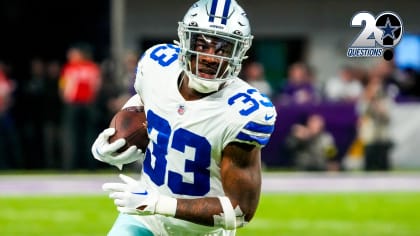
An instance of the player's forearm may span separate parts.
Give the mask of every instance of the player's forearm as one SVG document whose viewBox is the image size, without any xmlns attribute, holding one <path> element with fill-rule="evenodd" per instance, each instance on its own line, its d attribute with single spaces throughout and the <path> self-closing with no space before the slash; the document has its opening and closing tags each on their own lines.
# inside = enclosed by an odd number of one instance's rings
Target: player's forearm
<svg viewBox="0 0 420 236">
<path fill-rule="evenodd" d="M 207 226 L 214 226 L 214 215 L 220 215 L 223 211 L 219 199 L 214 197 L 212 198 L 208 198 L 190 199 L 177 199 L 177 207 L 175 217 L 176 218 Z"/>
</svg>

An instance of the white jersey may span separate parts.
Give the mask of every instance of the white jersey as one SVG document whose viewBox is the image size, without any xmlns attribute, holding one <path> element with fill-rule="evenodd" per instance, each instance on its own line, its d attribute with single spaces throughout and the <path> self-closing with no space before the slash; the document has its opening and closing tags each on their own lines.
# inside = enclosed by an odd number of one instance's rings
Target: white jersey
<svg viewBox="0 0 420 236">
<path fill-rule="evenodd" d="M 220 163 L 223 149 L 230 143 L 235 142 L 247 143 L 262 147 L 269 141 L 270 136 L 273 131 L 276 114 L 274 107 L 268 98 L 242 80 L 237 78 L 230 82 L 221 90 L 199 100 L 187 101 L 183 98 L 178 89 L 178 80 L 182 72 L 178 59 L 179 47 L 169 44 L 159 44 L 146 51 L 139 63 L 136 75 L 135 89 L 140 96 L 145 108 L 148 132 L 150 140 L 143 165 L 141 180 L 147 183 L 151 188 L 155 188 L 162 194 L 178 198 L 192 198 L 224 196 L 220 173 Z M 206 230 L 215 228 L 199 226 Z M 143 222 L 150 226 L 149 222 Z"/>
</svg>

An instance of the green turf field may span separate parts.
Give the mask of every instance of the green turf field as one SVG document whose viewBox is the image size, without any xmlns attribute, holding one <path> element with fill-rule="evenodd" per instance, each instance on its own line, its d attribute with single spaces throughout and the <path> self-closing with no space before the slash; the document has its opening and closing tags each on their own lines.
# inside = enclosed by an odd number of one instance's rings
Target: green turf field
<svg viewBox="0 0 420 236">
<path fill-rule="evenodd" d="M 374 236 L 413 236 L 420 235 L 420 193 L 313 193 L 291 193 L 289 194 L 267 194 L 263 195 L 256 215 L 253 221 L 244 228 L 238 230 L 238 235 L 248 235 L 267 236 L 276 235 L 299 236 L 305 235 L 316 236 Z M 105 196 L 31 197 L 4 197 L 0 198 L 0 235 L 11 236 L 43 236 L 48 235 L 71 236 L 86 236 L 105 235 L 117 214 L 111 200 Z"/>
</svg>

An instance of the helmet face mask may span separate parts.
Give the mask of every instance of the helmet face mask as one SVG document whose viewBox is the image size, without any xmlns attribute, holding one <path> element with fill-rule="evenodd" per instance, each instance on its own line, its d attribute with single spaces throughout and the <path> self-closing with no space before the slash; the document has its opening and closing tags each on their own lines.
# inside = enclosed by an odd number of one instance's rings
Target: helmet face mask
<svg viewBox="0 0 420 236">
<path fill-rule="evenodd" d="M 191 7 L 185 16 L 182 22 L 179 22 L 178 34 L 180 41 L 180 63 L 189 78 L 189 82 L 190 87 L 202 93 L 207 93 L 217 91 L 223 84 L 237 76 L 241 69 L 242 61 L 251 45 L 253 36 L 250 33 L 250 29 L 248 19 L 240 6 L 233 0 L 220 1 L 204 0 L 200 0 Z M 218 61 L 217 68 L 204 69 L 207 73 L 200 72 L 200 61 L 205 57 L 212 61 Z M 218 16 L 213 13 L 217 7 L 225 9 L 222 16 Z M 208 49 L 208 46 L 212 48 L 211 53 Z"/>
<path fill-rule="evenodd" d="M 191 53 L 206 53 L 205 50 L 209 48 L 214 48 L 215 54 L 215 56 L 219 57 L 222 59 L 230 60 L 232 57 L 234 53 L 234 46 L 235 48 L 234 42 L 230 41 L 228 40 L 230 39 L 226 39 L 219 37 L 214 37 L 214 36 L 210 34 L 198 33 L 194 33 L 191 35 L 190 44 L 190 49 L 189 49 Z"/>
<path fill-rule="evenodd" d="M 234 52 L 234 44 L 225 39 L 217 38 L 212 35 L 192 33 L 190 37 L 190 47 L 187 51 L 187 59 L 189 63 L 187 67 L 193 74 L 202 78 L 209 79 L 220 80 L 224 81 L 232 68 L 234 61 L 231 59 Z"/>
</svg>

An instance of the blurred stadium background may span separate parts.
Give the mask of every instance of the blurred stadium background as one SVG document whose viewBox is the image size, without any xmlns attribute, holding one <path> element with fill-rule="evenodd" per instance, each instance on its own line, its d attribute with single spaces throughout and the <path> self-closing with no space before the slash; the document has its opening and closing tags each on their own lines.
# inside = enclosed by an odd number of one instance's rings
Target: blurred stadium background
<svg viewBox="0 0 420 236">
<path fill-rule="evenodd" d="M 418 223 L 420 217 L 415 209 L 420 209 L 419 191 L 420 175 L 419 143 L 420 139 L 420 21 L 416 9 L 420 9 L 420 2 L 407 0 L 395 1 L 309 1 L 237 0 L 248 13 L 255 39 L 248 61 L 261 63 L 265 70 L 265 78 L 273 92 L 271 96 L 279 114 L 272 140 L 263 151 L 264 173 L 263 197 L 256 218 L 249 226 L 239 231 L 238 235 L 255 235 L 261 233 L 275 235 L 420 235 Z M 61 143 L 69 141 L 61 130 L 62 102 L 55 103 L 44 96 L 44 91 L 34 80 L 34 61 L 41 62 L 46 66 L 55 62 L 60 67 L 65 64 L 67 51 L 71 45 L 82 42 L 89 45 L 95 62 L 100 66 L 104 76 L 104 82 L 97 101 L 92 105 L 96 119 L 91 125 L 96 133 L 106 127 L 119 99 L 131 91 L 113 90 L 130 71 L 126 71 L 129 53 L 137 59 L 145 49 L 155 43 L 170 42 L 177 38 L 177 24 L 192 1 L 97 0 L 64 2 L 47 0 L 34 1 L 20 0 L 0 0 L 1 35 L 0 40 L 0 67 L 12 85 L 9 104 L 5 105 L 0 101 L 0 235 L 105 235 L 117 214 L 111 202 L 100 190 L 101 183 L 115 177 L 117 170 L 98 163 L 88 154 L 81 154 L 84 161 L 71 164 Z M 322 96 L 324 87 L 331 78 L 337 77 L 341 68 L 346 65 L 361 71 L 369 71 L 380 66 L 384 60 L 380 58 L 347 58 L 346 51 L 361 29 L 350 27 L 351 16 L 360 11 L 369 11 L 375 16 L 383 11 L 393 11 L 401 17 L 404 29 L 402 42 L 394 49 L 395 57 L 391 74 L 397 78 L 387 91 L 391 102 L 388 127 L 391 144 L 386 165 L 379 159 L 373 169 L 366 170 L 366 151 L 360 132 L 361 115 L 358 111 L 359 99 L 348 102 L 329 101 Z M 337 165 L 328 165 L 315 173 L 301 170 L 296 164 L 295 158 L 288 148 L 287 141 L 294 125 L 303 123 L 310 114 L 320 114 L 325 120 L 325 127 L 335 140 L 335 154 L 326 161 Z M 288 82 L 289 70 L 295 63 L 309 64 L 314 88 L 322 95 L 309 103 L 299 104 L 284 102 L 282 95 Z M 46 116 L 57 116 L 56 131 L 51 131 L 43 120 L 51 120 Z M 130 165 L 124 170 L 133 174 L 138 166 Z M 377 157 L 384 155 L 378 150 Z"/>
</svg>

